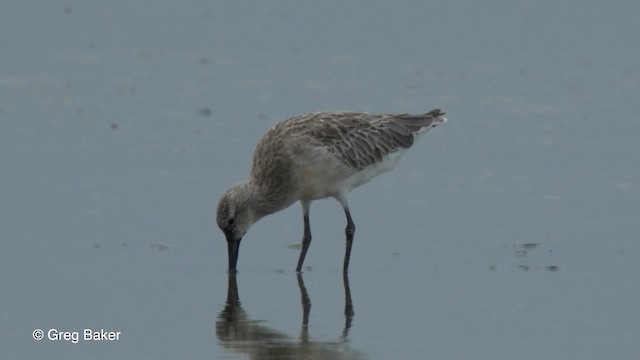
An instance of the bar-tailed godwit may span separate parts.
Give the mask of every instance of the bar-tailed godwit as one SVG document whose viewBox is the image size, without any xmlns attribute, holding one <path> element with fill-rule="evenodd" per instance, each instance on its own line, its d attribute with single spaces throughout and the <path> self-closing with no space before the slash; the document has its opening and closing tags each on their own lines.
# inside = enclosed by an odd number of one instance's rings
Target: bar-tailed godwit
<svg viewBox="0 0 640 360">
<path fill-rule="evenodd" d="M 226 236 L 228 247 L 228 270 L 235 273 L 240 242 L 250 226 L 263 217 L 288 207 L 299 199 L 302 205 L 304 226 L 301 251 L 296 270 L 300 272 L 311 241 L 311 234 L 309 222 L 309 210 L 311 201 L 332 196 L 342 204 L 346 217 L 346 247 L 343 270 L 348 271 L 351 250 L 355 228 L 348 206 L 347 195 L 352 189 L 369 181 L 376 176 L 393 169 L 405 151 L 412 146 L 415 140 L 430 129 L 446 122 L 445 113 L 437 108 L 425 114 L 373 114 L 354 112 L 323 112 L 293 117 L 278 123 L 265 133 L 259 141 L 253 156 L 253 164 L 249 178 L 228 189 L 220 199 L 217 210 L 217 224 Z"/>
</svg>

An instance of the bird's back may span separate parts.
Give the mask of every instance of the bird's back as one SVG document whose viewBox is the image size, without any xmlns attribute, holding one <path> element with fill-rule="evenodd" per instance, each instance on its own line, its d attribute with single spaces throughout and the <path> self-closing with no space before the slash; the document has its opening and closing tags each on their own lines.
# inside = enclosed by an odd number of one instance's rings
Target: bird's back
<svg viewBox="0 0 640 360">
<path fill-rule="evenodd" d="M 252 177 L 255 181 L 273 189 L 274 194 L 288 194 L 293 196 L 287 200 L 279 199 L 278 202 L 289 203 L 298 198 L 319 198 L 332 195 L 337 192 L 347 191 L 394 167 L 402 151 L 412 146 L 417 136 L 444 122 L 443 112 L 436 108 L 426 114 L 372 114 L 356 112 L 324 112 L 297 116 L 278 123 L 261 138 L 254 153 Z"/>
<path fill-rule="evenodd" d="M 280 123 L 283 132 L 290 136 L 302 137 L 306 143 L 316 146 L 325 148 L 344 164 L 356 170 L 361 170 L 369 166 L 382 161 L 388 155 L 400 149 L 406 149 L 412 146 L 416 137 L 447 120 L 443 118 L 444 113 L 437 108 L 425 114 L 373 114 L 353 112 L 326 112 L 304 115 L 286 120 Z"/>
</svg>

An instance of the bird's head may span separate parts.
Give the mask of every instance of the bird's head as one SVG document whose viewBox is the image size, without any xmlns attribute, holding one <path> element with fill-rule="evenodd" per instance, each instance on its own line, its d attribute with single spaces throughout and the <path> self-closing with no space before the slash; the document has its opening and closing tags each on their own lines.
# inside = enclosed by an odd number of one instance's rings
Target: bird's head
<svg viewBox="0 0 640 360">
<path fill-rule="evenodd" d="M 247 183 L 239 183 L 228 189 L 220 199 L 217 210 L 217 223 L 219 227 L 225 235 L 228 244 L 229 254 L 229 271 L 235 272 L 238 254 L 239 245 L 241 240 L 253 223 L 257 220 L 252 205 L 251 191 L 248 191 Z"/>
</svg>

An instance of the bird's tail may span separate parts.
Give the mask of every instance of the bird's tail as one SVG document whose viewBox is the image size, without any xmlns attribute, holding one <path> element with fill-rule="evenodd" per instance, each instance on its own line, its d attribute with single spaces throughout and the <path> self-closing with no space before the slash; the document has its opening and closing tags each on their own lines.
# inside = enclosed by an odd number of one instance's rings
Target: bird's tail
<svg viewBox="0 0 640 360">
<path fill-rule="evenodd" d="M 444 124 L 447 120 L 447 118 L 443 116 L 446 114 L 446 113 L 440 109 L 434 109 L 425 114 L 434 118 L 433 122 L 431 124 L 433 127 Z"/>
<path fill-rule="evenodd" d="M 417 136 L 426 132 L 432 128 L 445 123 L 447 120 L 444 116 L 445 113 L 439 109 L 434 109 L 425 114 L 403 114 L 395 115 L 392 117 L 396 122 L 401 124 L 405 129 Z"/>
</svg>

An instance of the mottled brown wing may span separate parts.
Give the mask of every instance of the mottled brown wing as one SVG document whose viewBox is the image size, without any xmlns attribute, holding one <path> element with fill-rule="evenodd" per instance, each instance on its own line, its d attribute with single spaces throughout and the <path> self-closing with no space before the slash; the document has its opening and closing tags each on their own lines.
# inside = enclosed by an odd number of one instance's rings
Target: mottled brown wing
<svg viewBox="0 0 640 360">
<path fill-rule="evenodd" d="M 437 117 L 444 114 L 438 108 L 426 114 L 413 115 L 409 114 L 396 114 L 334 113 L 324 113 L 314 114 L 313 125 L 308 127 L 305 135 L 318 144 L 327 147 L 329 151 L 350 167 L 359 170 L 381 161 L 388 154 L 400 148 L 408 148 L 412 146 L 417 133 L 424 128 L 430 126 Z"/>
</svg>

